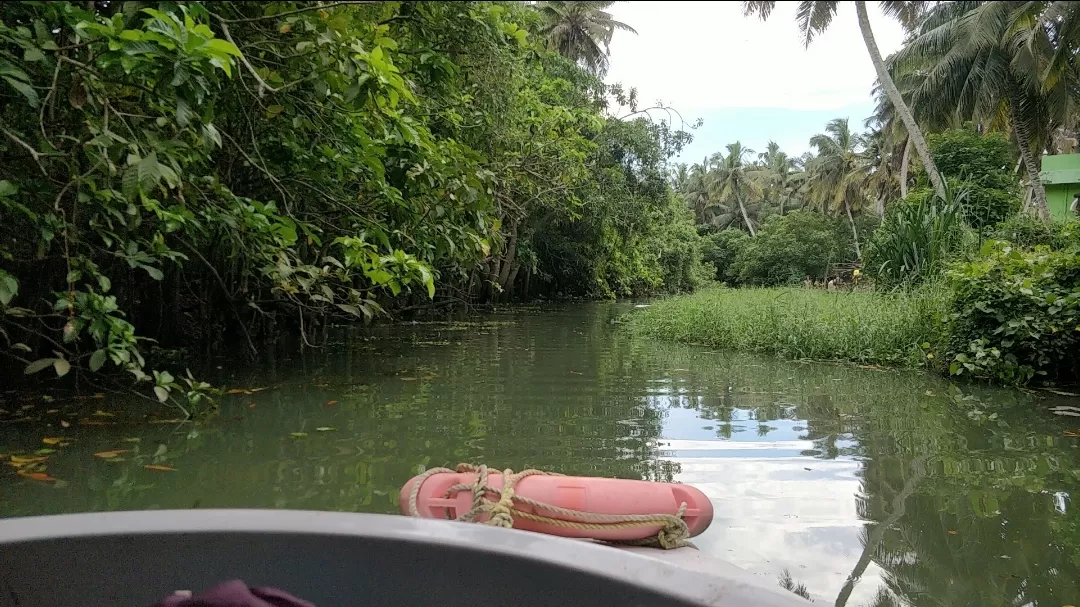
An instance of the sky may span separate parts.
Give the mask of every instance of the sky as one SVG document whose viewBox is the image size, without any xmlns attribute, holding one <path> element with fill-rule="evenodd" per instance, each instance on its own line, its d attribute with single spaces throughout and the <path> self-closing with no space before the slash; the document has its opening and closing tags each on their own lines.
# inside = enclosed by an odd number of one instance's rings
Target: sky
<svg viewBox="0 0 1080 607">
<path fill-rule="evenodd" d="M 743 16 L 741 2 L 669 2 L 629 1 L 616 3 L 610 10 L 615 18 L 634 27 L 638 35 L 618 30 L 613 37 L 607 82 L 637 88 L 642 107 L 660 101 L 677 109 L 689 124 L 701 118 L 704 124 L 693 132 L 694 140 L 675 161 L 697 162 L 737 140 L 755 151 L 763 151 L 771 139 L 792 157 L 809 150 L 809 137 L 824 130 L 825 123 L 834 118 L 847 116 L 858 129 L 873 110 L 872 88 L 876 75 L 860 33 L 853 3 L 843 2 L 830 28 L 804 49 L 795 21 L 795 2 L 779 2 L 768 21 Z M 903 34 L 900 25 L 880 14 L 876 3 L 869 3 L 871 25 L 881 52 L 886 56 L 900 47 Z"/>
</svg>

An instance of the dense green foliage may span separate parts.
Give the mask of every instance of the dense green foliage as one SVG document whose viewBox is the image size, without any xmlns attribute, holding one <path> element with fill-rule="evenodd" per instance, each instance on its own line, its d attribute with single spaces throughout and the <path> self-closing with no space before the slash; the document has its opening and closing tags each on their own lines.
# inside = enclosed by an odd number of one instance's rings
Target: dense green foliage
<svg viewBox="0 0 1080 607">
<path fill-rule="evenodd" d="M 1038 245 L 1044 245 L 1054 249 L 1063 249 L 1073 246 L 1080 246 L 1080 220 L 1075 219 L 1070 221 L 1049 223 L 1025 214 L 1017 214 L 998 224 L 990 233 L 990 238 L 1010 242 L 1019 247 L 1032 248 Z"/>
<path fill-rule="evenodd" d="M 947 274 L 955 295 L 950 331 L 951 361 L 950 372 L 955 375 L 972 375 L 1012 383 L 1025 383 L 1036 377 L 1053 381 L 1073 381 L 1078 378 L 1077 357 L 1080 352 L 1080 248 L 1075 246 L 1056 251 L 1041 245 L 1032 250 L 1023 250 L 1001 241 L 988 241 L 975 260 L 957 265 Z"/>
<path fill-rule="evenodd" d="M 866 253 L 865 264 L 868 274 L 881 286 L 886 288 L 915 285 L 940 275 L 948 261 L 953 258 L 965 236 L 963 201 L 967 192 L 962 192 L 954 198 L 951 189 L 947 190 L 949 199 L 943 201 L 928 188 L 912 191 L 907 197 L 890 205 L 883 223 L 873 236 Z"/>
<path fill-rule="evenodd" d="M 770 286 L 798 284 L 807 280 L 824 282 L 840 266 L 847 266 L 857 261 L 850 232 L 844 220 L 809 211 L 795 211 L 785 216 L 769 216 L 756 236 L 739 249 L 729 269 L 729 275 L 734 282 L 747 285 Z"/>
<path fill-rule="evenodd" d="M 714 289 L 658 302 L 628 316 L 632 329 L 646 336 L 708 345 L 712 347 L 773 353 L 797 359 L 843 360 L 865 363 L 922 365 L 931 362 L 944 345 L 941 319 L 948 311 L 948 293 L 940 289 L 927 289 L 889 294 L 861 291 L 836 292 L 799 288 L 780 288 L 762 289 Z"/>
<path fill-rule="evenodd" d="M 1016 157 L 1012 146 L 1004 133 L 992 132 L 981 135 L 970 128 L 952 129 L 929 135 L 928 142 L 938 167 L 948 179 L 950 188 L 957 192 L 967 192 L 959 204 L 964 218 L 970 226 L 978 230 L 996 224 L 1017 213 L 1020 208 L 1020 190 L 1018 180 L 1010 173 Z"/>
<path fill-rule="evenodd" d="M 0 7 L 0 304 L 0 348 L 30 373 L 52 366 L 56 373 L 124 369 L 152 384 L 161 400 L 206 389 L 145 368 L 145 338 L 166 347 L 211 348 L 236 338 L 254 352 L 285 328 L 299 329 L 306 343 L 333 318 L 364 320 L 429 300 L 480 302 L 534 294 L 632 295 L 692 289 L 701 272 L 695 233 L 665 180 L 665 163 L 690 137 L 639 112 L 634 92 L 603 85 L 594 74 L 550 49 L 559 26 L 533 7 L 515 3 L 341 3 L 322 7 L 309 3 L 56 3 L 8 3 Z M 607 109 L 609 94 L 629 111 L 622 120 Z M 565 267 L 568 242 L 581 263 Z M 599 32 L 615 26 L 599 17 Z"/>
</svg>

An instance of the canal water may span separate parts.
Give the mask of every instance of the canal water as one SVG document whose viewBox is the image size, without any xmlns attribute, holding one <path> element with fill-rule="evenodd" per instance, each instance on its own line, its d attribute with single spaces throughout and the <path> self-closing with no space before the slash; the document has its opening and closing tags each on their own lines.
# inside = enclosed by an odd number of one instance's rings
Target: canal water
<svg viewBox="0 0 1080 607">
<path fill-rule="evenodd" d="M 344 330 L 325 347 L 242 367 L 231 359 L 211 360 L 203 374 L 231 388 L 216 417 L 196 423 L 175 423 L 153 403 L 119 403 L 102 394 L 55 400 L 6 392 L 0 402 L 0 459 L 43 457 L 31 466 L 0 466 L 0 516 L 136 509 L 246 507 L 397 513 L 397 493 L 403 481 L 430 467 L 474 462 L 516 469 L 536 467 L 569 473 L 692 483 L 712 498 L 717 516 L 696 545 L 773 583 L 784 577 L 803 586 L 818 603 L 852 605 L 1080 605 L 1080 506 L 1072 497 L 1080 486 L 1080 419 L 1052 415 L 1049 404 L 1078 404 L 1070 397 L 959 385 L 926 374 L 841 365 L 793 362 L 645 340 L 625 334 L 617 320 L 634 306 L 620 303 L 529 307 L 459 320 Z"/>
</svg>

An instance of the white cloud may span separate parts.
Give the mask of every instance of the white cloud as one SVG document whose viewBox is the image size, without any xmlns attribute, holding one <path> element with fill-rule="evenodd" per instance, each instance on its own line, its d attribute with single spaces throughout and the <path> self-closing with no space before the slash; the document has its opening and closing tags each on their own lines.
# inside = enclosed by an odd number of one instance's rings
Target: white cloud
<svg viewBox="0 0 1080 607">
<path fill-rule="evenodd" d="M 638 35 L 616 31 L 611 47 L 611 67 L 606 81 L 637 87 L 641 101 L 648 104 L 661 99 L 690 117 L 712 109 L 757 107 L 799 110 L 829 110 L 869 101 L 875 74 L 860 33 L 853 3 L 842 3 L 832 26 L 804 50 L 795 21 L 795 2 L 780 2 L 767 22 L 743 16 L 741 2 L 657 2 L 633 1 L 617 3 L 610 9 L 615 18 L 636 28 Z M 884 16 L 872 2 L 871 23 L 879 48 L 886 55 L 898 49 L 902 40 L 901 26 Z"/>
</svg>

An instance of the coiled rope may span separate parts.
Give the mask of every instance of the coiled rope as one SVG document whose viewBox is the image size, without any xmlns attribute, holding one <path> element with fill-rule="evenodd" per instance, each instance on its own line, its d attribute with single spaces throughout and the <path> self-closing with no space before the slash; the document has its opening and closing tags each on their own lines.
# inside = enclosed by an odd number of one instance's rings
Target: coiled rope
<svg viewBox="0 0 1080 607">
<path fill-rule="evenodd" d="M 472 507 L 452 520 L 476 523 L 479 516 L 486 514 L 488 519 L 483 524 L 512 529 L 515 517 L 541 523 L 565 528 L 585 530 L 608 530 L 661 526 L 658 535 L 642 539 L 610 542 L 625 545 L 650 546 L 668 549 L 694 546 L 690 541 L 689 529 L 683 517 L 688 504 L 682 502 L 676 514 L 598 514 L 563 508 L 541 502 L 516 494 L 515 487 L 521 479 L 535 475 L 562 476 L 556 473 L 533 469 L 529 469 L 516 473 L 509 469 L 503 471 L 503 487 L 497 488 L 488 485 L 488 467 L 484 465 L 459 464 L 455 470 L 444 468 L 433 468 L 421 474 L 413 485 L 409 494 L 408 509 L 411 516 L 420 516 L 417 502 L 421 486 L 431 476 L 442 473 L 477 473 L 477 478 L 472 484 L 462 483 L 451 486 L 444 497 L 449 498 L 460 491 L 471 491 L 473 496 Z M 566 518 L 555 518 L 520 510 L 514 504 L 523 504 Z M 499 495 L 497 500 L 488 499 L 488 494 Z"/>
</svg>

